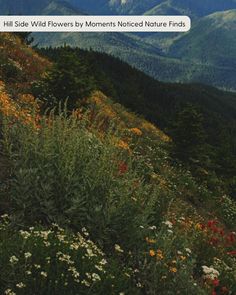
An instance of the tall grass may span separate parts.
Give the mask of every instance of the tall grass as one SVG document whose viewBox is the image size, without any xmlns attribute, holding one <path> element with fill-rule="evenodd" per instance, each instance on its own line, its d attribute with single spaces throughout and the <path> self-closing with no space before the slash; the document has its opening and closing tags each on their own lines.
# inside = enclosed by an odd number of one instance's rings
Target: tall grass
<svg viewBox="0 0 236 295">
<path fill-rule="evenodd" d="M 157 216 L 158 192 L 158 187 L 147 183 L 140 177 L 134 167 L 132 156 L 126 151 L 117 146 L 113 138 L 120 139 L 112 127 L 105 132 L 98 131 L 96 120 L 92 123 L 89 116 L 85 114 L 82 120 L 78 120 L 75 115 L 68 116 L 65 111 L 56 116 L 53 112 L 48 116 L 43 116 L 40 121 L 37 130 L 29 125 L 18 124 L 4 130 L 4 142 L 12 164 L 12 182 L 10 187 L 11 203 L 11 208 L 17 223 L 26 225 L 38 222 L 45 224 L 56 222 L 78 230 L 86 226 L 93 235 L 107 241 L 111 237 L 114 242 L 118 240 L 124 241 L 127 236 L 135 246 L 135 236 L 139 236 L 139 225 L 145 225 L 153 221 L 153 210 Z M 159 212 L 164 212 L 162 207 Z M 133 235 L 134 239 L 129 238 Z"/>
</svg>

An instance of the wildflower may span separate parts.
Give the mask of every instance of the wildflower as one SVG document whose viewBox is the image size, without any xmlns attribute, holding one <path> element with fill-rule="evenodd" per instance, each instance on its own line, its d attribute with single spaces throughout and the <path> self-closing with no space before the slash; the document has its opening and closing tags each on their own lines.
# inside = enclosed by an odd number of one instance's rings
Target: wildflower
<svg viewBox="0 0 236 295">
<path fill-rule="evenodd" d="M 150 244 L 152 244 L 156 243 L 156 240 L 152 239 L 148 239 L 150 238 L 146 237 L 146 242 Z"/>
<path fill-rule="evenodd" d="M 24 255 L 27 260 L 29 258 L 33 255 L 29 252 L 26 252 Z"/>
<path fill-rule="evenodd" d="M 198 222 L 195 226 L 195 229 L 200 230 L 202 230 L 202 225 L 199 223 Z"/>
<path fill-rule="evenodd" d="M 204 272 L 204 276 L 205 278 L 213 280 L 218 278 L 219 276 L 219 272 L 215 269 L 212 267 L 202 266 L 203 272 Z"/>
<path fill-rule="evenodd" d="M 8 290 L 5 290 L 4 294 L 7 295 L 15 295 L 17 294 L 10 289 L 6 289 Z"/>
<path fill-rule="evenodd" d="M 143 287 L 142 286 L 140 282 L 139 282 L 135 285 L 139 288 Z"/>
<path fill-rule="evenodd" d="M 90 283 L 88 281 L 84 280 L 80 282 L 87 287 L 90 287 Z"/>
<path fill-rule="evenodd" d="M 103 270 L 102 266 L 96 265 L 95 264 L 95 268 L 99 270 L 99 271 L 103 271 Z"/>
<path fill-rule="evenodd" d="M 141 136 L 142 135 L 142 131 L 140 129 L 136 128 L 133 128 L 129 129 L 131 133 L 136 134 L 134 135 Z"/>
<path fill-rule="evenodd" d="M 11 256 L 9 260 L 11 264 L 17 263 L 19 260 L 14 254 L 13 256 Z"/>
<path fill-rule="evenodd" d="M 122 250 L 120 246 L 117 244 L 115 244 L 115 250 L 118 252 L 122 253 L 125 251 L 123 250 Z"/>
<path fill-rule="evenodd" d="M 218 279 L 214 279 L 213 282 L 212 282 L 215 287 L 219 286 L 219 280 Z"/>
<path fill-rule="evenodd" d="M 228 255 L 232 255 L 232 256 L 236 255 L 236 250 L 231 251 L 227 252 Z"/>
<path fill-rule="evenodd" d="M 95 281 L 101 281 L 101 279 L 99 275 L 95 273 L 93 273 L 92 276 L 92 280 Z"/>
<path fill-rule="evenodd" d="M 176 273 L 177 272 L 177 268 L 173 267 L 171 267 L 170 270 L 172 273 Z"/>
<path fill-rule="evenodd" d="M 82 229 L 83 234 L 87 237 L 88 235 L 89 237 L 89 234 L 86 228 L 84 226 Z"/>
<path fill-rule="evenodd" d="M 32 272 L 28 270 L 29 271 L 26 271 L 27 276 L 28 275 L 31 275 L 32 273 Z"/>
<path fill-rule="evenodd" d="M 118 164 L 119 174 L 125 174 L 128 170 L 128 165 L 124 162 L 122 161 Z"/>
<path fill-rule="evenodd" d="M 107 261 L 104 259 L 103 259 L 99 262 L 102 266 L 103 265 L 107 264 Z"/>
<path fill-rule="evenodd" d="M 181 260 L 186 260 L 186 256 L 180 256 Z"/>
<path fill-rule="evenodd" d="M 22 289 L 20 288 L 25 288 L 27 286 L 23 283 L 21 282 L 17 284 L 16 283 L 16 287 Z"/>
<path fill-rule="evenodd" d="M 1 215 L 2 220 L 3 219 L 5 219 L 9 218 L 9 215 L 8 214 L 5 214 Z"/>
<path fill-rule="evenodd" d="M 218 222 L 215 220 L 209 220 L 207 224 L 208 228 L 210 228 L 217 224 Z"/>
<path fill-rule="evenodd" d="M 149 252 L 149 255 L 152 257 L 156 256 L 155 255 L 155 251 L 151 249 Z"/>
<path fill-rule="evenodd" d="M 155 226 L 150 226 L 149 229 L 152 230 L 156 230 L 158 228 Z"/>
<path fill-rule="evenodd" d="M 173 223 L 169 221 L 165 221 L 165 222 L 162 223 L 166 225 L 167 225 L 170 230 L 173 226 Z"/>
<path fill-rule="evenodd" d="M 126 141 L 120 140 L 118 144 L 117 143 L 117 147 L 118 147 L 122 149 L 130 151 L 130 149 L 128 143 L 124 142 Z"/>
<path fill-rule="evenodd" d="M 42 274 L 40 275 L 46 278 L 47 277 L 47 273 L 43 271 L 42 270 L 40 274 Z"/>
<path fill-rule="evenodd" d="M 90 249 L 86 249 L 88 256 L 90 257 L 94 256 L 93 251 Z"/>
<path fill-rule="evenodd" d="M 19 232 L 21 236 L 25 239 L 28 239 L 29 238 L 31 234 L 30 233 L 26 231 L 20 230 L 20 232 Z"/>
<path fill-rule="evenodd" d="M 34 266 L 36 269 L 40 269 L 42 267 L 40 265 L 36 264 L 34 264 Z"/>
<path fill-rule="evenodd" d="M 193 253 L 192 252 L 189 248 L 185 248 L 185 251 L 189 254 Z"/>
<path fill-rule="evenodd" d="M 161 250 L 157 250 L 157 257 L 161 259 L 165 258 L 164 257 L 163 254 Z"/>
</svg>

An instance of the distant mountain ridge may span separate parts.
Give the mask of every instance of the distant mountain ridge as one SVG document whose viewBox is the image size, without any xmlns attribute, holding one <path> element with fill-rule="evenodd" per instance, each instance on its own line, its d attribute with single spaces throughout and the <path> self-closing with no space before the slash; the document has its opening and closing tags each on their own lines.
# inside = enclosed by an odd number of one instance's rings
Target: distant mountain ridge
<svg viewBox="0 0 236 295">
<path fill-rule="evenodd" d="M 82 8 L 91 13 L 105 13 L 128 14 L 159 14 L 157 13 L 165 14 L 169 13 L 172 14 L 171 12 L 182 14 L 186 13 L 191 16 L 204 16 L 219 11 L 224 11 L 236 8 L 236 0 L 197 0 L 199 1 L 191 0 L 97 0 L 96 3 L 92 0 L 70 0 L 68 1 L 76 7 Z"/>
<path fill-rule="evenodd" d="M 192 30 L 186 34 L 162 33 L 141 34 L 103 33 L 69 33 L 35 34 L 36 42 L 43 46 L 57 46 L 65 43 L 83 48 L 90 48 L 117 56 L 139 69 L 159 80 L 177 82 L 200 82 L 227 89 L 236 89 L 236 69 L 235 65 L 236 55 L 236 29 L 235 18 L 236 0 L 162 0 L 63 0 L 44 0 L 37 2 L 30 0 L 0 0 L 0 14 L 44 14 L 51 15 L 55 14 L 67 15 L 90 14 L 143 14 L 147 15 L 166 14 L 172 15 L 183 14 L 191 16 L 192 20 Z"/>
<path fill-rule="evenodd" d="M 61 15 L 72 14 L 80 14 L 81 12 L 80 10 L 70 4 L 70 2 L 66 0 L 42 0 L 35 2 L 37 1 L 27 0 L 16 0 L 18 1 L 11 0 L 7 1 L 3 0 L 0 0 L 0 13 L 3 15 L 30 15 L 57 14 Z"/>
</svg>

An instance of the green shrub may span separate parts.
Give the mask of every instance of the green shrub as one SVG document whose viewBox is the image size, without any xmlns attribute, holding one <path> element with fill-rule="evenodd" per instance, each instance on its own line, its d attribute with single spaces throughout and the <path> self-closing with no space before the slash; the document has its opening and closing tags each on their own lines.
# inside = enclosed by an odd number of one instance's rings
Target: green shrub
<svg viewBox="0 0 236 295">
<path fill-rule="evenodd" d="M 80 121 L 73 116 L 68 116 L 63 112 L 60 116 L 45 116 L 41 119 L 40 126 L 37 130 L 28 125 L 15 125 L 10 129 L 5 127 L 5 145 L 12 163 L 12 181 L 10 186 L 11 204 L 12 212 L 17 223 L 29 225 L 39 222 L 46 224 L 56 222 L 78 230 L 85 226 L 96 239 L 105 242 L 111 240 L 120 244 L 127 240 L 125 247 L 132 247 L 140 237 L 139 226 L 157 222 L 153 216 L 155 215 L 160 219 L 164 212 L 164 208 L 168 205 L 168 198 L 163 201 L 159 202 L 160 197 L 164 200 L 163 195 L 160 195 L 158 186 L 147 183 L 141 178 L 133 167 L 135 166 L 132 157 L 117 147 L 113 137 L 119 138 L 118 134 L 114 134 L 112 128 L 105 134 L 97 131 L 96 126 L 92 124 L 87 115 Z"/>
</svg>

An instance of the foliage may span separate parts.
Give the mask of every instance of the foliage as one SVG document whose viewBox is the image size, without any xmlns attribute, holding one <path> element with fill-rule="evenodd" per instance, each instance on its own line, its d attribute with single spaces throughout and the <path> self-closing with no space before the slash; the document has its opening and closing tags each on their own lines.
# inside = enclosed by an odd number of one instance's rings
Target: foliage
<svg viewBox="0 0 236 295">
<path fill-rule="evenodd" d="M 235 153 L 235 141 L 236 129 L 235 116 L 236 112 L 235 103 L 235 95 L 221 91 L 215 89 L 207 86 L 190 84 L 176 84 L 162 83 L 155 80 L 138 71 L 121 61 L 105 54 L 66 47 L 67 48 L 46 48 L 39 50 L 55 62 L 60 62 L 60 56 L 65 52 L 69 52 L 74 55 L 75 59 L 83 63 L 86 74 L 92 76 L 95 83 L 96 88 L 111 96 L 114 100 L 143 116 L 165 131 L 170 135 L 173 128 L 173 123 L 183 110 L 188 104 L 192 105 L 202 117 L 201 127 L 207 135 L 203 154 L 207 155 L 200 160 L 205 164 L 203 168 L 207 168 L 210 175 L 208 177 L 211 181 L 211 187 L 221 186 L 234 196 L 233 183 L 233 178 L 236 172 Z M 201 169 L 195 174 L 200 177 L 201 181 L 205 176 L 205 172 Z"/>
<path fill-rule="evenodd" d="M 37 291 L 37 294 L 76 294 L 79 292 L 81 294 L 115 294 L 127 287 L 128 277 L 124 275 L 125 269 L 113 270 L 113 264 L 112 259 L 108 262 L 104 253 L 92 242 L 86 229 L 82 228 L 82 233 L 73 233 L 66 231 L 54 223 L 49 229 L 32 227 L 22 230 L 12 231 L 10 224 L 9 217 L 5 215 L 1 218 L 0 229 L 0 251 L 2 258 L 0 264 L 0 268 L 5 270 L 0 275 L 0 290 L 1 294 L 33 294 Z M 119 273 L 119 277 L 115 276 Z"/>
<path fill-rule="evenodd" d="M 7 294 L 96 294 L 171 294 L 233 295 L 236 290 L 235 257 L 236 238 L 234 230 L 236 219 L 235 201 L 226 194 L 224 178 L 219 180 L 216 173 L 221 170 L 230 177 L 234 171 L 230 165 L 225 166 L 224 160 L 217 170 L 214 166 L 219 158 L 211 148 L 206 151 L 211 159 L 205 168 L 202 158 L 197 156 L 203 141 L 202 129 L 207 129 L 209 145 L 215 140 L 214 126 L 205 127 L 211 122 L 222 122 L 217 115 L 217 103 L 209 113 L 201 107 L 204 121 L 194 107 L 180 112 L 178 124 L 183 127 L 187 123 L 188 138 L 180 127 L 174 141 L 154 124 L 128 110 L 99 91 L 95 91 L 87 99 L 74 100 L 71 110 L 66 109 L 66 95 L 54 108 L 44 112 L 39 101 L 14 83 L 24 83 L 18 77 L 10 83 L 4 79 L 0 86 L 0 103 L 1 141 L 0 165 L 7 168 L 7 173 L 0 173 L 0 196 L 1 214 L 6 213 L 0 219 L 0 292 Z M 142 91 L 134 89 L 135 79 L 142 73 L 135 75 L 129 84 L 110 77 L 104 74 L 96 80 L 93 75 L 91 79 L 120 96 L 135 95 L 138 103 L 142 102 Z M 179 138 L 190 142 L 187 146 L 189 154 L 199 159 L 199 167 L 205 176 L 201 178 L 173 157 L 171 150 Z M 71 65 L 71 55 L 79 54 L 77 50 L 65 48 L 55 50 L 55 59 L 62 50 Z M 161 122 L 165 116 L 166 102 L 162 102 L 159 109 Z M 222 144 L 221 154 L 225 150 L 230 151 L 227 155 L 230 164 L 231 150 Z M 41 77 L 35 84 L 48 81 Z M 232 111 L 224 113 L 231 120 Z M 21 44 L 28 53 L 32 53 L 25 45 Z M 224 127 L 219 138 L 224 139 Z M 144 114 L 151 105 L 146 108 L 142 104 Z M 213 119 L 205 121 L 207 114 Z M 136 72 L 130 69 L 126 75 Z M 30 60 L 39 60 L 37 55 Z M 130 86 L 127 94 L 126 85 Z M 234 143 L 227 139 L 227 144 Z M 5 42 L 9 45 L 9 37 Z M 83 52 L 89 56 L 94 54 Z"/>
<path fill-rule="evenodd" d="M 204 130 L 203 123 L 203 118 L 201 114 L 195 109 L 191 106 L 187 106 L 177 115 L 177 119 L 174 123 L 174 127 L 172 133 L 171 131 L 172 138 L 174 142 L 174 152 L 177 157 L 184 161 L 190 161 L 192 157 L 196 161 L 203 161 L 203 151 L 204 145 L 206 138 L 206 134 Z"/>
<path fill-rule="evenodd" d="M 74 52 L 72 52 L 65 47 L 63 51 L 58 55 L 58 60 L 53 66 L 45 75 L 39 83 L 35 83 L 33 87 L 33 91 L 36 96 L 44 101 L 45 107 L 44 105 L 45 110 L 48 107 L 52 108 L 58 105 L 58 101 L 64 105 L 67 101 L 67 108 L 71 110 L 76 107 L 77 101 L 88 96 L 94 88 L 94 81 L 92 77 L 88 73 L 88 65 L 85 64 L 78 59 Z"/>
<path fill-rule="evenodd" d="M 19 37 L 21 41 L 27 45 L 31 45 L 34 41 L 34 38 L 32 37 L 31 32 L 15 32 L 15 35 Z"/>
</svg>

